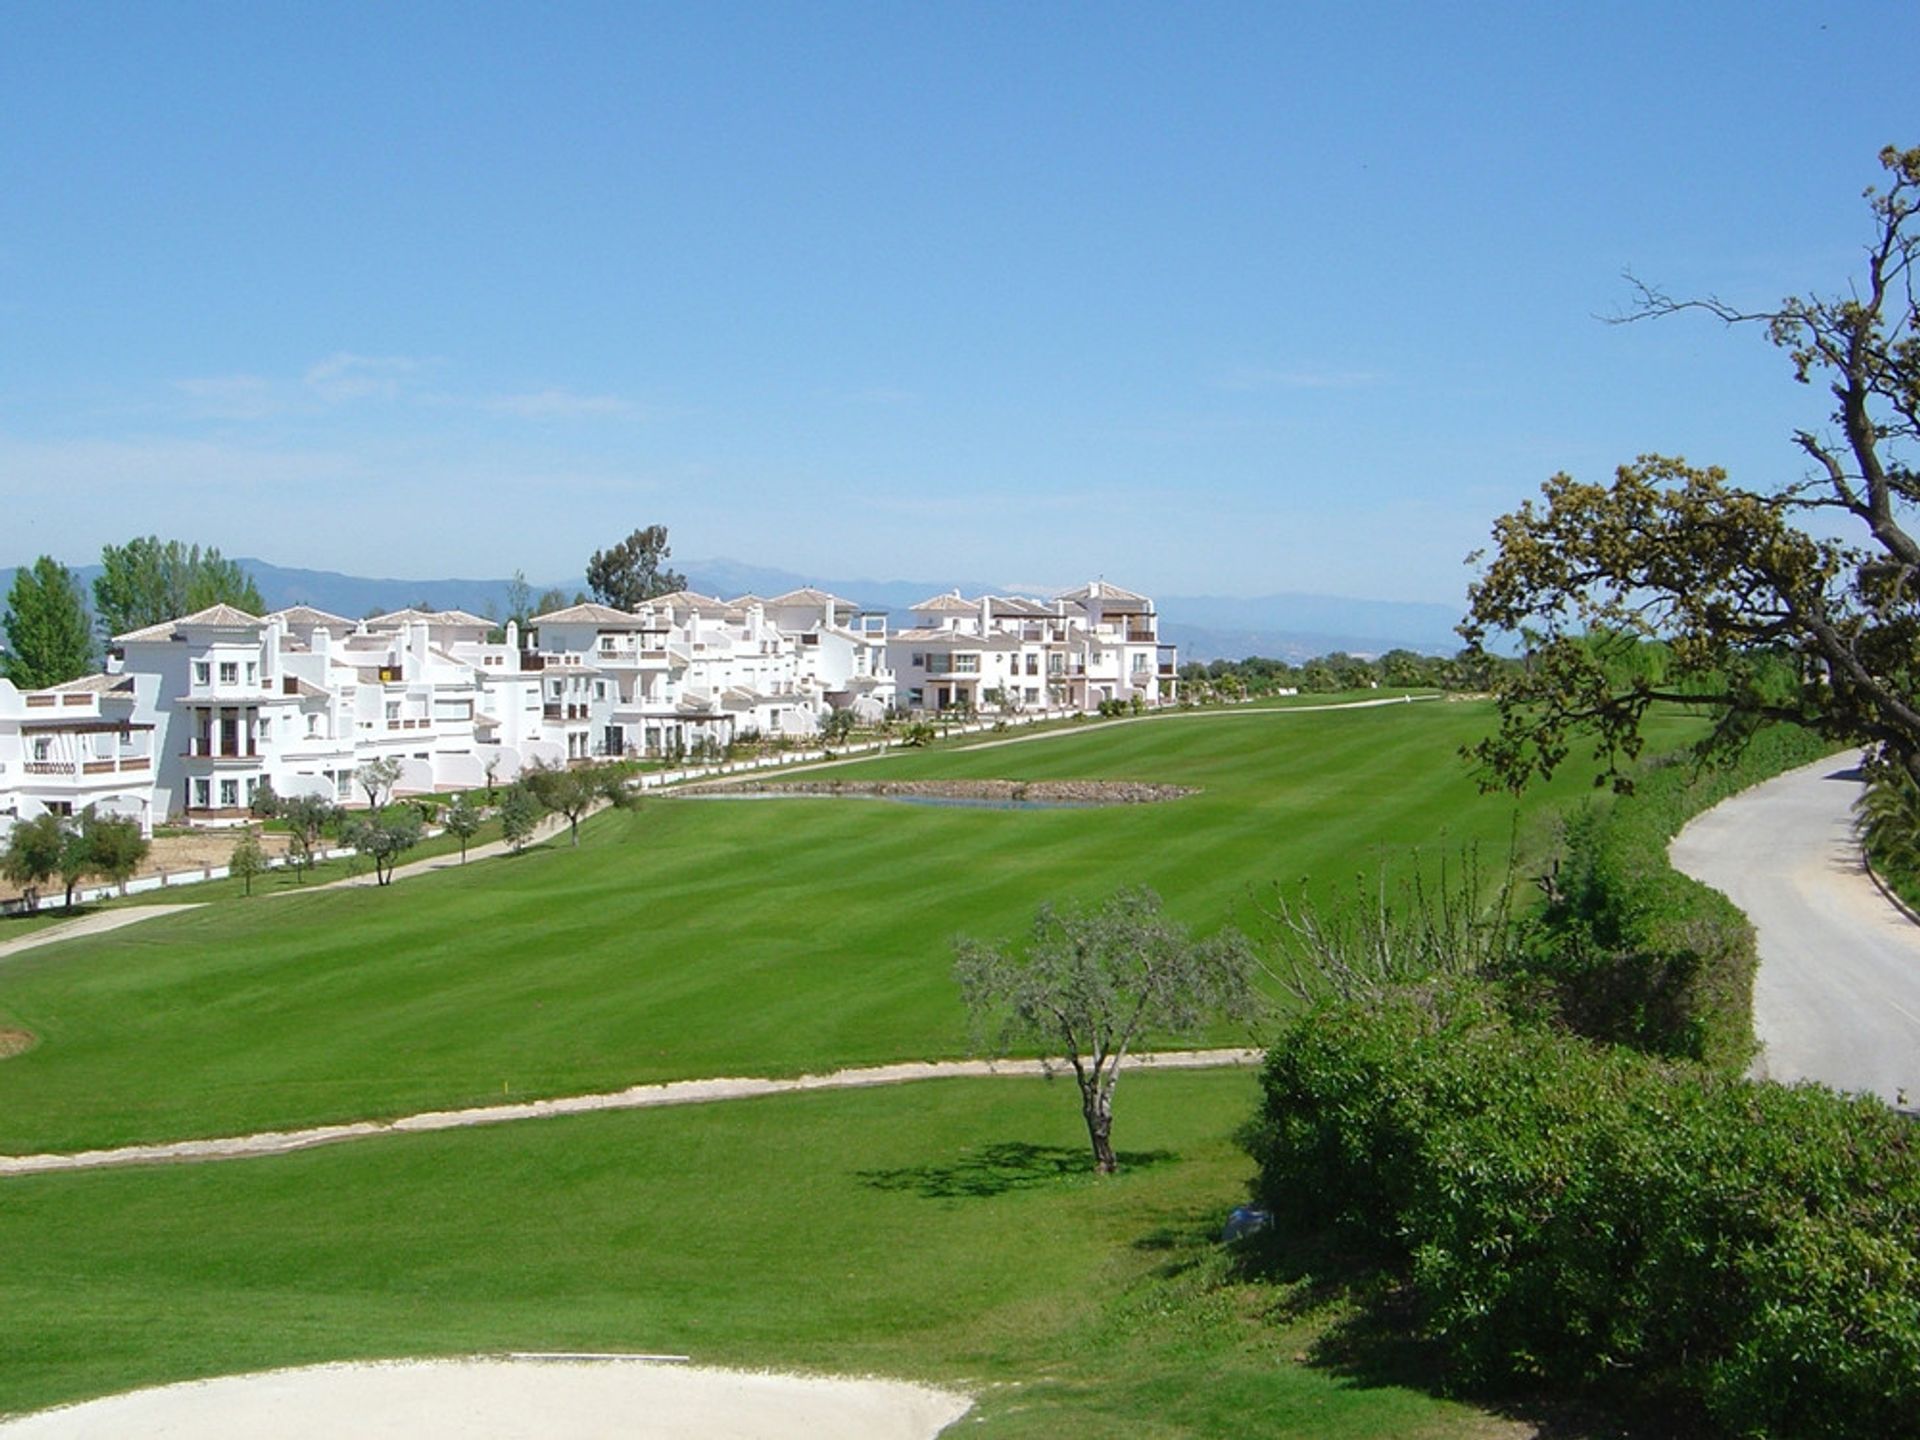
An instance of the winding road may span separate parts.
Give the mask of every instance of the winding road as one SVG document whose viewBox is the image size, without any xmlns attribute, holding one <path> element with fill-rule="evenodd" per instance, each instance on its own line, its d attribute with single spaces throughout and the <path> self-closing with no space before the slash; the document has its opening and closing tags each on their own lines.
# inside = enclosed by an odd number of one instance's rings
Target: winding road
<svg viewBox="0 0 1920 1440">
<path fill-rule="evenodd" d="M 1847 753 L 1802 767 L 1735 796 L 1690 822 L 1671 844 L 1674 867 L 1725 894 L 1748 915 L 1756 928 L 1760 963 L 1755 983 L 1754 1022 L 1762 1047 L 1755 1074 L 1781 1082 L 1814 1080 L 1845 1091 L 1865 1092 L 1903 1108 L 1920 1107 L 1920 928 L 1882 894 L 1866 871 L 1852 829 L 1851 808 L 1861 789 L 1857 754 Z"/>
</svg>

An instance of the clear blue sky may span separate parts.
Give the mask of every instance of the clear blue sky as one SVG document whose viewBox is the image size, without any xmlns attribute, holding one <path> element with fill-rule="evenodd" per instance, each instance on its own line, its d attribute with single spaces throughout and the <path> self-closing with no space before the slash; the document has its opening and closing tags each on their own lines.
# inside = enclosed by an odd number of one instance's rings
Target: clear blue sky
<svg viewBox="0 0 1920 1440">
<path fill-rule="evenodd" d="M 1839 288 L 1858 266 L 1880 145 L 1920 143 L 1910 64 L 1920 49 L 1920 5 L 1903 3 L 1054 5 L 29 4 L 0 9 L 0 563 L 95 560 L 100 543 L 152 531 L 282 563 L 391 575 L 577 575 L 588 553 L 646 522 L 670 525 L 677 559 L 728 556 L 823 577 L 972 575 L 1001 584 L 1072 584 L 1094 573 L 1159 594 L 1300 591 L 1453 602 L 1491 522 L 1559 467 L 1595 477 L 1645 449 L 1723 463 L 1755 483 L 1798 473 L 1787 432 L 1825 414 L 1758 336 L 1687 320 L 1609 328 L 1628 268 L 1671 289 L 1762 306 L 1792 291 Z"/>
</svg>

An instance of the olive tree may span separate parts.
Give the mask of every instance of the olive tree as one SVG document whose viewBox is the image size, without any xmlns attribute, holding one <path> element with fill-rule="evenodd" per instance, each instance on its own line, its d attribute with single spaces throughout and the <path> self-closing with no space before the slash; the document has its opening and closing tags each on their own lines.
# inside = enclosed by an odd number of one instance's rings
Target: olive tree
<svg viewBox="0 0 1920 1440">
<path fill-rule="evenodd" d="M 455 795 L 442 816 L 443 829 L 458 839 L 462 864 L 466 863 L 468 844 L 484 823 L 484 813 L 466 791 Z"/>
<path fill-rule="evenodd" d="M 66 827 L 61 816 L 47 813 L 15 824 L 0 855 L 0 875 L 20 887 L 29 911 L 38 911 L 40 886 L 60 872 L 66 838 Z"/>
<path fill-rule="evenodd" d="M 1640 282 L 1626 321 L 1698 312 L 1732 326 L 1758 326 L 1786 356 L 1799 382 L 1824 388 L 1832 406 L 1824 426 L 1794 431 L 1799 474 L 1761 485 L 1737 484 L 1724 470 L 1651 453 L 1619 468 L 1611 484 L 1582 483 L 1563 473 L 1494 527 L 1492 556 L 1471 590 L 1463 633 L 1475 653 L 1503 634 L 1525 637 L 1526 659 L 1497 677 L 1499 730 L 1472 750 L 1491 782 L 1517 787 L 1557 768 L 1577 733 L 1594 735 L 1601 776 L 1626 789 L 1621 761 L 1637 755 L 1648 709 L 1669 702 L 1709 708 L 1718 718 L 1704 750 L 1734 748 L 1767 719 L 1795 720 L 1839 741 L 1871 743 L 1884 761 L 1920 779 L 1920 543 L 1909 528 L 1920 485 L 1911 457 L 1920 432 L 1920 300 L 1913 285 L 1920 252 L 1920 149 L 1886 148 L 1879 158 L 1890 179 L 1866 194 L 1874 224 L 1861 275 L 1835 293 L 1788 297 L 1770 308 L 1748 309 L 1714 298 L 1678 300 Z M 1647 637 L 1668 642 L 1672 662 L 1657 674 L 1621 667 L 1614 652 Z"/>
<path fill-rule="evenodd" d="M 339 839 L 373 862 L 377 885 L 384 887 L 390 884 L 398 858 L 419 843 L 423 832 L 423 824 L 419 811 L 411 805 L 400 805 L 354 815 L 341 820 Z"/>
<path fill-rule="evenodd" d="M 1251 1019 L 1259 1008 L 1252 980 L 1257 964 L 1243 936 L 1230 931 L 1199 942 L 1161 912 L 1160 898 L 1147 888 L 1123 889 L 1094 907 L 1042 905 L 1025 946 L 1009 947 L 962 938 L 956 942 L 955 976 L 979 1037 L 992 1033 L 1000 1049 L 1017 1040 L 1032 1040 L 1065 1059 L 1075 1073 L 1096 1170 L 1109 1174 L 1118 1167 L 1111 1141 L 1113 1097 L 1122 1065 L 1137 1043 L 1149 1034 L 1184 1035 L 1218 1019 Z"/>
</svg>

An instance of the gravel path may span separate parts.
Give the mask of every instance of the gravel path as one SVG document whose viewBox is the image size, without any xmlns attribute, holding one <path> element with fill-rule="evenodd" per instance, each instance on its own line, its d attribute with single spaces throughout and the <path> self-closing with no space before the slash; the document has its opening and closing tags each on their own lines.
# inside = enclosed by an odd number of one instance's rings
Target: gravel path
<svg viewBox="0 0 1920 1440">
<path fill-rule="evenodd" d="M 567 1115 L 725 1101 L 810 1091 L 853 1089 L 957 1077 L 1026 1077 L 1061 1074 L 1065 1066 L 1041 1060 L 903 1062 L 789 1078 L 723 1077 L 638 1085 L 619 1091 L 416 1114 L 388 1121 L 362 1121 L 229 1137 L 176 1141 L 72 1153 L 0 1157 L 0 1177 L 55 1173 L 157 1163 L 190 1163 L 280 1155 L 324 1145 L 387 1135 L 431 1132 Z M 1262 1053 L 1248 1048 L 1144 1053 L 1128 1057 L 1128 1068 L 1177 1070 L 1258 1064 Z"/>
<path fill-rule="evenodd" d="M 1675 867 L 1727 895 L 1756 926 L 1760 963 L 1755 982 L 1754 1027 L 1763 1047 L 1755 1072 L 1778 1081 L 1816 1080 L 1840 1089 L 1872 1093 L 1890 1104 L 1920 1104 L 1920 930 L 1884 897 L 1867 874 L 1851 827 L 1851 806 L 1860 791 L 1856 756 L 1847 753 L 1795 770 L 1734 796 L 1686 825 L 1669 850 Z"/>
</svg>

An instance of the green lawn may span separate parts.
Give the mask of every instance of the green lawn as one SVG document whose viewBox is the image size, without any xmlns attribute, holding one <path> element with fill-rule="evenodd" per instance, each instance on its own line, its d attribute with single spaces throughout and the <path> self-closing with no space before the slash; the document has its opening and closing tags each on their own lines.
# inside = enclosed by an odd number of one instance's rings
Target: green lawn
<svg viewBox="0 0 1920 1440">
<path fill-rule="evenodd" d="M 0 1319 L 0 1410 L 21 1410 L 152 1383 L 319 1360 L 536 1349 L 686 1352 L 699 1362 L 925 1378 L 982 1395 L 982 1436 L 1472 1436 L 1496 1433 L 1488 1417 L 1409 1388 L 1376 1367 L 1301 1363 L 1329 1322 L 1325 1311 L 1290 1312 L 1292 1288 L 1245 1283 L 1211 1239 L 1250 1169 L 1228 1137 L 1252 1105 L 1250 1074 L 1136 1075 L 1125 1084 L 1116 1137 L 1133 1164 L 1109 1181 L 1088 1174 L 1072 1089 L 1043 1081 L 935 1082 L 865 1093 L 820 1094 L 372 1141 L 282 1159 L 6 1181 L 0 1212 L 0 1247 L 15 1258 Z"/>
<path fill-rule="evenodd" d="M 851 768 L 852 775 L 1087 776 L 1194 784 L 1203 793 L 1162 805 L 1037 812 L 943 809 L 861 800 L 649 801 L 641 812 L 597 818 L 576 851 L 563 842 L 396 885 L 216 904 L 100 937 L 29 951 L 0 966 L 0 1023 L 36 1032 L 38 1047 L 0 1065 L 0 1150 L 14 1153 L 257 1129 L 704 1075 L 785 1073 L 967 1052 L 964 1018 L 948 972 L 954 934 L 1015 935 L 1044 898 L 1096 897 L 1131 882 L 1158 887 L 1175 913 L 1204 929 L 1247 910 L 1249 888 L 1277 881 L 1328 893 L 1382 862 L 1403 865 L 1416 840 L 1433 856 L 1474 838 L 1503 851 L 1515 812 L 1510 800 L 1478 796 L 1455 753 L 1488 722 L 1482 705 L 1433 703 L 1343 713 L 1175 717 L 1032 743 L 892 758 Z M 1574 778 L 1528 797 L 1531 806 L 1583 791 Z"/>
</svg>

